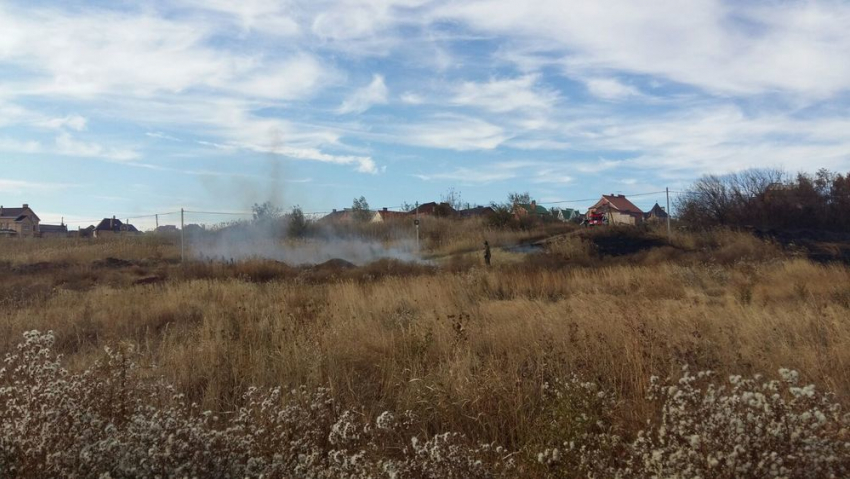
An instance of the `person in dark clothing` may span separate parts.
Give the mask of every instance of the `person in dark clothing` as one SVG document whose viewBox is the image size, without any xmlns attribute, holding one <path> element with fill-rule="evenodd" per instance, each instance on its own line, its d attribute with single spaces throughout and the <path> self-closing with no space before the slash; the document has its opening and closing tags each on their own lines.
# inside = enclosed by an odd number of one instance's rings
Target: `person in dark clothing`
<svg viewBox="0 0 850 479">
<path fill-rule="evenodd" d="M 491 252 L 489 244 L 486 240 L 484 243 L 484 256 L 485 264 L 490 267 L 491 261 Z"/>
</svg>

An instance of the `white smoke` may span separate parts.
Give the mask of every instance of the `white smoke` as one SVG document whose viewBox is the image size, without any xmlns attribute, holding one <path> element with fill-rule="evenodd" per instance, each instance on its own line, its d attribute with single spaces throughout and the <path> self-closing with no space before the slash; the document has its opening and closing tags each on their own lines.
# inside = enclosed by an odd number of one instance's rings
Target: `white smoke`
<svg viewBox="0 0 850 479">
<path fill-rule="evenodd" d="M 333 259 L 342 259 L 356 265 L 364 265 L 382 259 L 394 259 L 407 262 L 421 262 L 416 252 L 415 240 L 394 241 L 392 245 L 386 245 L 381 242 L 359 238 L 341 238 L 327 234 L 301 239 L 288 239 L 286 233 L 280 222 L 253 222 L 205 232 L 187 237 L 191 257 L 201 260 L 228 261 L 241 261 L 253 259 L 265 259 L 283 262 L 292 266 L 320 264 Z"/>
</svg>

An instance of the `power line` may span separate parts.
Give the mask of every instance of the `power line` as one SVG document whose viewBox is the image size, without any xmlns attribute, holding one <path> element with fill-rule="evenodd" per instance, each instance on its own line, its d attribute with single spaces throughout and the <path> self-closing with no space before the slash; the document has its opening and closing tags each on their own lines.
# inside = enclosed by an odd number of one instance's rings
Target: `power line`
<svg viewBox="0 0 850 479">
<path fill-rule="evenodd" d="M 206 211 L 184 210 L 185 214 L 206 215 L 241 216 L 253 216 L 254 212 L 214 211 Z M 180 214 L 179 210 L 169 212 L 127 216 L 123 215 L 115 215 L 115 218 L 128 220 L 133 219 L 154 218 L 158 216 L 166 216 Z M 599 197 L 592 198 L 571 199 L 541 202 L 537 203 L 543 205 L 548 205 L 597 201 Z M 660 194 L 664 194 L 666 191 L 656 191 L 652 192 L 637 193 L 621 195 L 628 197 L 640 197 Z M 65 221 L 69 224 L 77 224 L 99 222 L 105 218 L 94 218 L 96 219 L 75 220 Z M 330 214 L 334 211 L 314 211 L 310 212 L 301 212 L 305 215 L 313 216 Z M 406 205 L 397 205 L 395 206 L 384 207 L 388 210 L 404 210 Z M 670 191 L 670 193 L 679 194 L 694 194 L 696 193 Z M 381 211 L 379 208 L 373 211 Z"/>
<path fill-rule="evenodd" d="M 244 216 L 251 216 L 255 213 L 251 212 L 222 212 L 200 211 L 195 211 L 185 210 L 184 213 L 198 214 L 217 215 L 221 215 Z"/>
</svg>

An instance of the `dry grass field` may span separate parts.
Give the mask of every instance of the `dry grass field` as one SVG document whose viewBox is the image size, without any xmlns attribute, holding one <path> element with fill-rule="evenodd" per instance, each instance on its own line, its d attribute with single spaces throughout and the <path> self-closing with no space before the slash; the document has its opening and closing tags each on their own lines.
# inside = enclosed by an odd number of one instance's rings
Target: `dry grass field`
<svg viewBox="0 0 850 479">
<path fill-rule="evenodd" d="M 328 477 L 368 475 L 394 477 L 646 477 L 688 470 L 684 477 L 790 477 L 824 477 L 811 472 L 848 473 L 848 420 L 841 408 L 850 404 L 850 268 L 840 263 L 817 263 L 744 233 L 677 234 L 670 242 L 655 233 L 542 231 L 493 233 L 493 245 L 511 245 L 559 233 L 532 254 L 494 248 L 493 267 L 485 268 L 476 247 L 487 232 L 476 227 L 448 229 L 473 233 L 425 237 L 427 262 L 416 264 L 385 260 L 359 267 L 295 266 L 260 259 L 235 263 L 179 262 L 179 243 L 154 237 L 90 240 L 6 241 L 0 250 L 0 354 L 20 355 L 25 331 L 52 331 L 52 339 L 30 337 L 35 363 L 57 352 L 71 377 L 102 379 L 85 387 L 124 391 L 141 396 L 138 412 L 153 404 L 187 419 L 208 410 L 219 419 L 276 408 L 291 412 L 297 400 L 286 394 L 255 403 L 248 391 L 295 391 L 334 406 L 331 413 L 304 416 L 323 439 L 310 446 L 319 460 L 298 452 L 280 469 L 234 469 L 234 475 Z M 140 477 L 152 472 L 90 462 L 53 457 L 41 448 L 37 454 L 10 440 L 0 443 L 0 466 L 20 477 L 42 477 L 74 470 L 84 477 L 108 467 L 113 477 Z M 4 428 L 48 439 L 52 447 L 77 451 L 87 435 L 65 440 L 34 429 L 51 426 L 26 415 L 24 409 L 53 404 L 54 397 L 24 399 L 10 388 L 0 395 L 18 405 L 0 414 Z M 651 435 L 677 413 L 688 419 L 678 441 Z M 185 470 L 161 458 L 163 477 L 206 473 L 198 455 Z M 179 396 L 177 403 L 147 388 L 161 377 Z M 722 438 L 739 413 L 752 422 L 736 438 Z M 690 395 L 674 395 L 651 381 L 652 376 L 667 378 Z M 769 435 L 779 416 L 783 425 L 798 421 L 806 432 L 794 437 L 791 428 Z M 250 454 L 277 458 L 274 448 L 261 449 L 254 429 Z M 734 449 L 736 441 L 750 444 L 745 462 L 727 459 L 743 453 Z M 11 383 L 10 368 L 21 359 L 7 359 L 7 378 L 0 372 L 0 390 Z M 356 435 L 336 441 L 341 418 Z M 251 461 L 223 446 L 229 452 L 228 467 Z M 732 423 L 718 423 L 712 414 L 722 404 Z M 132 412 L 109 407 L 103 418 L 130 417 Z M 197 420 L 199 431 L 226 430 L 225 426 Z M 807 425 L 813 410 L 827 415 L 823 422 Z M 745 407 L 759 397 L 757 420 Z M 813 384 L 818 394 L 801 393 L 797 385 Z M 725 383 L 735 374 L 753 383 Z M 113 360 L 104 360 L 104 346 L 112 347 Z M 769 453 L 788 451 L 778 464 Z M 340 450 L 359 460 L 339 460 Z M 25 381 L 39 381 L 26 367 Z M 120 369 L 131 359 L 137 369 Z"/>
</svg>

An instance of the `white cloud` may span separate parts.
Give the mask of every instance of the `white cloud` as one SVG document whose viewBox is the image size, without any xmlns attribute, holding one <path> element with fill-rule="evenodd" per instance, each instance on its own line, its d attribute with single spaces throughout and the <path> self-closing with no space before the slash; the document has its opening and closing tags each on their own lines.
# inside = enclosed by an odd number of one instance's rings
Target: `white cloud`
<svg viewBox="0 0 850 479">
<path fill-rule="evenodd" d="M 619 165 L 658 169 L 685 174 L 720 173 L 754 167 L 785 167 L 793 171 L 810 169 L 814 166 L 843 170 L 850 162 L 850 140 L 844 132 L 850 131 L 850 119 L 841 117 L 805 119 L 795 119 L 784 114 L 745 115 L 738 107 L 727 105 L 684 111 L 677 111 L 656 117 L 642 118 L 638 121 L 627 117 L 610 118 L 605 125 L 587 125 L 594 134 L 581 139 L 575 138 L 576 148 L 591 150 L 609 150 L 633 153 L 632 159 L 619 161 Z"/>
<path fill-rule="evenodd" d="M 138 153 L 129 149 L 106 147 L 97 143 L 80 141 L 75 139 L 72 135 L 66 132 L 62 132 L 55 140 L 55 153 L 68 156 L 99 158 L 118 161 L 127 161 L 136 159 L 140 157 Z"/>
<path fill-rule="evenodd" d="M 733 6 L 716 0 L 698 0 L 673 4 L 661 1 L 639 3 L 628 0 L 591 0 L 571 2 L 567 8 L 561 0 L 542 0 L 534 2 L 516 2 L 512 0 L 481 0 L 446 4 L 431 13 L 433 20 L 448 19 L 462 21 L 478 31 L 498 34 L 535 44 L 540 52 L 560 52 L 561 60 L 572 71 L 598 72 L 615 71 L 653 75 L 720 93 L 742 95 L 782 91 L 806 97 L 822 98 L 847 90 L 850 85 L 850 62 L 846 61 L 850 47 L 850 29 L 846 28 L 850 15 L 850 5 L 837 2 L 798 2 L 781 4 L 737 3 Z"/>
<path fill-rule="evenodd" d="M 635 88 L 629 85 L 624 84 L 615 78 L 589 78 L 584 81 L 590 93 L 600 98 L 607 100 L 617 100 L 636 96 L 640 96 L 640 92 Z"/>
<path fill-rule="evenodd" d="M 418 105 L 424 103 L 425 99 L 421 95 L 411 92 L 405 92 L 399 97 L 402 102 L 406 104 L 413 105 Z"/>
<path fill-rule="evenodd" d="M 4 193 L 18 195 L 16 194 L 30 193 L 33 191 L 47 191 L 71 188 L 82 186 L 77 184 L 67 183 L 37 182 L 22 180 L 16 180 L 0 178 L 0 188 Z"/>
<path fill-rule="evenodd" d="M 42 146 L 39 142 L 34 140 L 24 141 L 13 138 L 6 138 L 0 137 L 0 151 L 14 152 L 19 153 L 36 153 L 42 151 Z"/>
<path fill-rule="evenodd" d="M 77 115 L 71 115 L 61 118 L 54 118 L 45 120 L 38 122 L 39 125 L 44 127 L 57 129 L 64 128 L 69 128 L 76 131 L 82 131 L 86 129 L 87 123 L 87 118 Z"/>
<path fill-rule="evenodd" d="M 458 182 L 464 184 L 486 184 L 510 180 L 524 180 L 536 184 L 547 184 L 564 185 L 572 182 L 573 178 L 568 174 L 571 170 L 570 162 L 546 162 L 522 160 L 518 161 L 509 161 L 495 162 L 475 167 L 460 166 L 447 171 L 440 171 L 433 173 L 413 175 L 425 181 L 437 180 Z"/>
<path fill-rule="evenodd" d="M 509 137 L 502 128 L 482 120 L 464 116 L 448 115 L 435 118 L 429 121 L 411 124 L 397 130 L 394 136 L 395 140 L 420 146 L 443 149 L 461 150 L 492 150 L 506 141 Z"/>
<path fill-rule="evenodd" d="M 553 90 L 537 86 L 539 75 L 526 75 L 518 78 L 501 80 L 493 79 L 486 83 L 464 82 L 458 88 L 451 102 L 458 105 L 471 106 L 497 113 L 503 113 L 518 110 L 544 111 L 553 107 L 558 100 L 558 94 Z"/>
<path fill-rule="evenodd" d="M 278 100 L 289 100 L 302 99 L 309 96 L 321 86 L 335 80 L 336 74 L 329 69 L 324 67 L 316 58 L 305 54 L 300 54 L 259 71 L 254 75 L 249 75 L 243 80 L 234 83 L 230 88 L 246 96 L 253 97 L 263 97 Z"/>
<path fill-rule="evenodd" d="M 357 172 L 364 173 L 375 174 L 380 171 L 373 159 L 367 156 L 339 155 L 330 154 L 311 148 L 297 148 L 285 146 L 265 146 L 257 145 L 244 144 L 236 145 L 247 149 L 267 153 L 271 153 L 294 159 L 305 160 L 309 160 L 342 165 L 354 165 Z"/>
<path fill-rule="evenodd" d="M 362 88 L 355 91 L 350 97 L 346 99 L 338 109 L 337 113 L 341 114 L 354 113 L 363 113 L 374 105 L 387 103 L 388 90 L 385 84 L 383 76 L 375 74 L 370 84 Z"/>
<path fill-rule="evenodd" d="M 177 142 L 181 142 L 183 141 L 178 138 L 174 137 L 161 132 L 146 132 L 145 135 L 152 138 L 156 138 L 161 139 Z"/>
<path fill-rule="evenodd" d="M 495 171 L 488 168 L 479 168 L 459 167 L 449 171 L 439 172 L 427 174 L 420 174 L 412 175 L 424 181 L 430 181 L 434 180 L 458 182 L 464 184 L 485 184 L 512 179 L 518 177 L 515 172 L 505 170 L 499 171 Z"/>
<path fill-rule="evenodd" d="M 184 0 L 185 4 L 191 7 L 218 12 L 230 16 L 241 29 L 249 31 L 256 30 L 270 35 L 288 37 L 295 36 L 300 33 L 301 29 L 296 19 L 287 13 L 288 2 L 281 2 L 265 0 L 243 0 L 236 2 L 228 0 Z"/>
<path fill-rule="evenodd" d="M 108 94 L 147 96 L 166 93 L 183 93 L 193 89 L 206 88 L 235 93 L 249 97 L 258 96 L 280 99 L 290 99 L 310 93 L 330 77 L 315 58 L 296 49 L 283 49 L 272 55 L 259 51 L 241 51 L 213 47 L 210 42 L 219 32 L 214 23 L 180 21 L 150 14 L 126 13 L 89 9 L 82 13 L 69 13 L 56 9 L 47 10 L 15 11 L 0 9 L 0 31 L 4 32 L 0 45 L 0 63 L 13 65 L 32 76 L 24 81 L 12 82 L 9 89 L 20 94 L 92 98 Z"/>
</svg>

